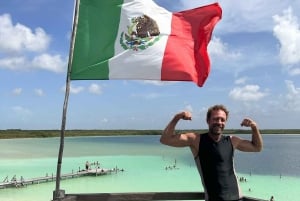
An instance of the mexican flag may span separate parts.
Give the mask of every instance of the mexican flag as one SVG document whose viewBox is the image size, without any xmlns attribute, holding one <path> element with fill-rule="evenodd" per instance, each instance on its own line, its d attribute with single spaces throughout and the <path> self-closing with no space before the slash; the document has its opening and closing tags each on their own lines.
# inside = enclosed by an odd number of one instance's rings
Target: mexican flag
<svg viewBox="0 0 300 201">
<path fill-rule="evenodd" d="M 194 81 L 199 87 L 203 85 L 209 74 L 210 70 L 210 63 L 207 51 L 207 46 L 210 40 L 214 28 L 217 22 L 221 19 L 222 11 L 217 2 L 216 3 L 180 12 L 173 13 L 157 5 L 151 0 L 78 0 L 74 21 L 72 54 L 69 70 L 71 80 L 100 80 L 119 79 L 181 81 Z"/>
</svg>

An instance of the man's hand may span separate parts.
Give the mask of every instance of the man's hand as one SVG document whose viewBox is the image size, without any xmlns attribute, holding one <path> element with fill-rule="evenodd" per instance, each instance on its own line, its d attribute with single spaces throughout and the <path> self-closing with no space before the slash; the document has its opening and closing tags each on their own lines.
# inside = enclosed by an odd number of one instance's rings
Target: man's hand
<svg viewBox="0 0 300 201">
<path fill-rule="evenodd" d="M 241 123 L 241 126 L 249 127 L 256 126 L 256 124 L 253 120 L 249 118 L 245 118 Z"/>
<path fill-rule="evenodd" d="M 191 112 L 185 111 L 181 113 L 180 114 L 180 118 L 184 120 L 192 120 L 192 114 L 190 113 Z"/>
</svg>

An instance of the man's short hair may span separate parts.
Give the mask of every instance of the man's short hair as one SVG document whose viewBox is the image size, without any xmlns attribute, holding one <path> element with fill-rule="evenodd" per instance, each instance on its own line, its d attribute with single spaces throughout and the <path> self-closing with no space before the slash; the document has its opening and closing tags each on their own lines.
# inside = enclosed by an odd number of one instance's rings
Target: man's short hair
<svg viewBox="0 0 300 201">
<path fill-rule="evenodd" d="M 226 116 L 226 121 L 228 118 L 229 112 L 225 106 L 221 104 L 217 104 L 217 105 L 212 106 L 208 109 L 207 114 L 206 120 L 209 120 L 211 116 L 212 111 L 214 111 L 221 110 L 225 112 Z"/>
</svg>

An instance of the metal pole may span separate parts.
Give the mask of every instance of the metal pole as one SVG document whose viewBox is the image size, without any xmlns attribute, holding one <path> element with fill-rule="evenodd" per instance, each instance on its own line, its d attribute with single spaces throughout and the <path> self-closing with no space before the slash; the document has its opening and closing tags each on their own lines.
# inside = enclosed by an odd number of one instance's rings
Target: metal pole
<svg viewBox="0 0 300 201">
<path fill-rule="evenodd" d="M 64 145 L 64 141 L 66 122 L 66 118 L 68 102 L 70 90 L 70 76 L 72 64 L 73 54 L 77 24 L 78 20 L 78 15 L 79 1 L 81 0 L 75 0 L 75 10 L 73 22 L 72 36 L 70 46 L 67 75 L 66 82 L 66 87 L 64 103 L 63 108 L 62 120 L 60 136 L 60 143 L 58 157 L 57 165 L 56 182 L 56 187 L 54 192 L 53 193 L 53 200 L 60 200 L 65 197 L 65 191 L 60 189 L 61 169 L 63 155 Z"/>
</svg>

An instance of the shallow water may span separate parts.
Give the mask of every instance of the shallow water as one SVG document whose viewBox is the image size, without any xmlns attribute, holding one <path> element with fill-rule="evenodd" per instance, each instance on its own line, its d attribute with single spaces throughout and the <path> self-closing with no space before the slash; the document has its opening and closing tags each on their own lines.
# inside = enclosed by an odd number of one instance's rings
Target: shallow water
<svg viewBox="0 0 300 201">
<path fill-rule="evenodd" d="M 78 137 L 66 139 L 62 169 L 62 174 L 83 169 L 86 160 L 91 162 L 98 161 L 101 167 L 108 168 L 122 168 L 126 171 L 103 176 L 90 176 L 65 180 L 61 180 L 61 188 L 70 193 L 125 192 L 186 191 L 203 191 L 202 185 L 189 149 L 185 148 L 173 148 L 159 144 L 157 136 L 131 136 L 129 137 Z M 257 154 L 236 152 L 236 165 L 238 176 L 246 178 L 247 182 L 240 182 L 241 187 L 244 195 L 265 199 L 269 199 L 273 195 L 276 201 L 297 201 L 300 196 L 299 190 L 300 182 L 299 162 L 299 154 L 295 148 L 300 146 L 294 141 L 300 141 L 300 136 L 283 138 L 276 136 L 264 136 L 265 146 L 264 151 Z M 45 139 L 22 139 L 0 140 L 0 146 L 6 151 L 0 152 L 0 181 L 7 177 L 12 178 L 15 174 L 19 179 L 22 175 L 25 178 L 39 177 L 56 173 L 57 154 L 59 143 L 59 138 L 49 138 Z M 0 201 L 48 201 L 52 199 L 52 193 L 55 188 L 55 181 L 27 186 L 23 188 L 0 189 Z M 289 156 L 281 159 L 285 164 L 275 166 L 283 153 Z M 176 164 L 177 169 L 165 168 Z M 284 143 L 287 143 L 291 153 L 289 153 Z M 291 144 L 287 138 L 290 138 Z M 286 168 L 283 168 L 286 163 Z"/>
</svg>

